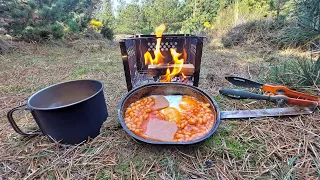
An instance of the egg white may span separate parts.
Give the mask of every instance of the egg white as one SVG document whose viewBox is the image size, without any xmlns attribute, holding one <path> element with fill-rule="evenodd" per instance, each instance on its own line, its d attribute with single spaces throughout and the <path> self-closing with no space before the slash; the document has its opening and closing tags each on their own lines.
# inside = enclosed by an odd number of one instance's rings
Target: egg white
<svg viewBox="0 0 320 180">
<path fill-rule="evenodd" d="M 169 95 L 167 96 L 163 96 L 168 100 L 169 104 L 169 108 L 170 107 L 176 108 L 179 112 L 181 110 L 179 106 L 180 103 L 182 99 L 182 95 Z M 163 110 L 162 111 L 163 113 Z"/>
</svg>

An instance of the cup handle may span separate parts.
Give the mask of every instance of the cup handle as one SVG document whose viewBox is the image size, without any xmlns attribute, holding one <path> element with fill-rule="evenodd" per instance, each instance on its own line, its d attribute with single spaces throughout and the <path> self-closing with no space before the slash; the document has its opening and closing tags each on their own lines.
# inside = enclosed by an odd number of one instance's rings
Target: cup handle
<svg viewBox="0 0 320 180">
<path fill-rule="evenodd" d="M 40 131 L 42 130 L 39 130 L 31 132 L 25 132 L 20 129 L 16 123 L 13 118 L 13 113 L 18 110 L 31 110 L 32 112 L 32 109 L 28 108 L 21 108 L 28 105 L 27 104 L 23 104 L 21 105 L 16 107 L 12 109 L 7 113 L 7 117 L 9 122 L 15 131 L 21 135 L 27 136 L 28 135 L 35 135 L 44 134 Z"/>
</svg>

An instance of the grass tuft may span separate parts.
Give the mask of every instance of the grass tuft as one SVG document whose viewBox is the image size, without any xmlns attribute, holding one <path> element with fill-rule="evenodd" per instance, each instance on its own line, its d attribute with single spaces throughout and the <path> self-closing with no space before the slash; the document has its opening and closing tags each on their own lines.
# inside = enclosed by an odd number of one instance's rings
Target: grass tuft
<svg viewBox="0 0 320 180">
<path fill-rule="evenodd" d="M 77 79 L 83 77 L 89 73 L 89 71 L 90 71 L 88 67 L 80 67 L 78 68 L 74 71 L 72 75 L 73 75 L 73 78 Z"/>
<path fill-rule="evenodd" d="M 204 142 L 204 145 L 211 148 L 214 148 L 216 153 L 220 155 L 221 155 L 226 151 L 230 151 L 231 155 L 236 158 L 239 159 L 243 159 L 244 155 L 249 148 L 247 144 L 243 142 L 238 140 L 233 134 L 233 132 L 236 128 L 237 127 L 233 127 L 231 123 L 227 125 L 223 124 L 221 125 L 216 133 L 211 137 Z"/>
<path fill-rule="evenodd" d="M 229 139 L 225 141 L 226 146 L 229 150 L 230 149 L 232 155 L 237 158 L 239 159 L 243 159 L 244 157 L 244 155 L 249 148 L 250 147 L 246 144 L 242 142 L 240 142 L 234 139 Z"/>
<path fill-rule="evenodd" d="M 319 87 L 320 83 L 320 58 L 316 61 L 315 61 L 308 59 L 291 58 L 286 61 L 279 63 L 275 63 L 277 64 L 269 67 L 266 67 L 267 72 L 264 75 L 264 77 L 262 77 L 263 81 L 286 85 L 292 87 L 302 87 L 300 86 L 309 87 Z"/>
</svg>

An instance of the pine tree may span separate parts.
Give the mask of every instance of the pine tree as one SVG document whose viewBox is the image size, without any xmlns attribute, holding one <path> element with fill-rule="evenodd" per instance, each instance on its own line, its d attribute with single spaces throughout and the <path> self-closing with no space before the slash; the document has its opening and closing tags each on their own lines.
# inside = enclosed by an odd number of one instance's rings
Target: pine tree
<svg viewBox="0 0 320 180">
<path fill-rule="evenodd" d="M 114 34 L 113 33 L 113 32 L 115 28 L 115 17 L 112 10 L 112 4 L 111 0 L 103 0 L 100 6 L 97 10 L 97 12 L 95 15 L 96 18 L 103 23 L 103 26 L 101 30 L 101 34 L 106 38 L 109 39 L 113 39 Z"/>
<path fill-rule="evenodd" d="M 217 15 L 218 11 L 222 4 L 225 4 L 226 2 L 219 0 L 221 1 L 215 0 L 186 0 L 184 4 L 183 5 L 184 12 L 183 13 L 186 18 L 184 22 L 181 30 L 187 33 L 198 33 L 202 31 L 205 28 L 204 23 L 208 23 L 211 24 L 213 20 Z"/>
<path fill-rule="evenodd" d="M 123 33 L 134 34 L 141 33 L 143 32 L 143 28 L 146 27 L 146 20 L 144 16 L 143 12 L 139 5 L 135 4 L 130 4 L 123 6 L 119 11 L 119 12 L 117 20 L 117 27 L 116 31 L 119 33 Z"/>
<path fill-rule="evenodd" d="M 145 15 L 145 19 L 149 24 L 149 21 L 152 28 L 152 29 L 161 24 L 164 23 L 166 24 L 167 28 L 166 32 L 168 33 L 170 32 L 174 32 L 180 29 L 181 28 L 182 16 L 181 17 L 182 13 L 181 5 L 179 1 L 173 0 L 157 0 L 155 1 L 149 0 L 146 5 L 142 8 Z"/>
</svg>

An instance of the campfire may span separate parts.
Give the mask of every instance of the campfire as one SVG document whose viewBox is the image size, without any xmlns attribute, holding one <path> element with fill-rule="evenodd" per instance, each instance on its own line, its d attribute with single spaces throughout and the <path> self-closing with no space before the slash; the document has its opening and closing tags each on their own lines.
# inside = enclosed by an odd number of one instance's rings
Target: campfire
<svg viewBox="0 0 320 180">
<path fill-rule="evenodd" d="M 203 37 L 193 36 L 195 35 L 183 34 L 170 35 L 163 34 L 166 29 L 166 25 L 162 24 L 155 28 L 155 35 L 136 35 L 126 39 L 122 39 L 120 42 L 120 46 L 123 62 L 127 85 L 128 91 L 135 87 L 153 82 L 177 82 L 186 83 L 190 85 L 198 86 L 202 51 Z"/>
</svg>

